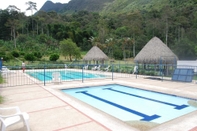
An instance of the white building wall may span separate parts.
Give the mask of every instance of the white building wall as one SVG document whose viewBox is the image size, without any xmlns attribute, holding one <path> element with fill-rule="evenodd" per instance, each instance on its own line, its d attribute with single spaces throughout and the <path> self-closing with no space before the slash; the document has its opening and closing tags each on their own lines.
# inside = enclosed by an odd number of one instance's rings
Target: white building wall
<svg viewBox="0 0 197 131">
<path fill-rule="evenodd" d="M 197 72 L 197 60 L 195 61 L 190 61 L 178 60 L 177 63 L 177 68 L 189 68 L 190 70 L 190 68 L 194 69 L 194 72 Z"/>
</svg>

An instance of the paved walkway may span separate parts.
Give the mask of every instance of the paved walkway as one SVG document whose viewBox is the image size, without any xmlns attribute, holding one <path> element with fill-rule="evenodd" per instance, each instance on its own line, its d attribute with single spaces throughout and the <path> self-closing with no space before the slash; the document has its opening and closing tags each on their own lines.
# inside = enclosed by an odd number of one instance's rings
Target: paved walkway
<svg viewBox="0 0 197 131">
<path fill-rule="evenodd" d="M 0 94 L 5 98 L 5 102 L 0 105 L 0 107 L 4 107 L 19 106 L 22 111 L 27 112 L 30 116 L 29 120 L 31 131 L 112 131 L 139 131 L 139 129 L 134 128 L 126 124 L 121 121 L 111 117 L 98 110 L 95 109 L 75 99 L 61 93 L 58 89 L 67 88 L 71 88 L 84 86 L 91 85 L 97 85 L 101 84 L 101 81 L 95 81 L 85 81 L 84 83 L 78 82 L 66 82 L 59 85 L 52 85 L 54 84 L 44 86 L 40 85 L 28 85 L 13 87 L 0 88 Z M 186 83 L 167 81 L 150 80 L 142 78 L 135 79 L 135 77 L 132 78 L 116 79 L 114 81 L 108 80 L 102 80 L 102 84 L 109 83 L 115 83 L 127 85 L 141 88 L 150 90 L 159 91 L 167 93 L 179 95 L 192 98 L 197 99 L 197 84 L 193 83 Z M 184 116 L 179 118 L 151 128 L 150 131 L 197 131 L 197 111 L 196 111 Z M 26 131 L 22 123 L 21 123 L 8 127 L 8 131 Z"/>
</svg>

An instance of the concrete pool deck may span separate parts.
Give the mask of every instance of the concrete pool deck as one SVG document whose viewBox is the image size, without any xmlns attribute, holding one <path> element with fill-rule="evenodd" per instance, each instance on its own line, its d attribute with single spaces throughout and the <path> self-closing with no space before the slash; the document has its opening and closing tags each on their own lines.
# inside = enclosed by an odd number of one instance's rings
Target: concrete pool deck
<svg viewBox="0 0 197 131">
<path fill-rule="evenodd" d="M 108 115 L 82 102 L 60 92 L 59 89 L 67 88 L 71 88 L 95 85 L 114 83 L 127 85 L 135 87 L 167 93 L 176 95 L 186 97 L 197 99 L 197 84 L 193 82 L 194 83 L 184 83 L 180 82 L 164 81 L 145 79 L 142 76 L 137 79 L 134 77 L 129 78 L 125 78 L 110 80 L 94 80 L 86 81 L 83 83 L 80 81 L 67 82 L 63 82 L 57 85 L 53 84 L 49 84 L 45 86 L 36 84 L 32 85 L 17 86 L 13 87 L 0 88 L 0 94 L 5 98 L 5 102 L 0 105 L 0 107 L 4 107 L 19 106 L 21 110 L 28 113 L 30 117 L 29 122 L 31 131 L 112 131 L 140 131 L 140 128 L 136 128 L 132 127 L 127 124 Z M 146 130 L 153 131 L 197 131 L 197 111 L 193 112 L 178 118 L 159 125 L 157 125 Z M 26 130 L 21 123 L 8 127 L 6 131 L 24 131 Z"/>
</svg>

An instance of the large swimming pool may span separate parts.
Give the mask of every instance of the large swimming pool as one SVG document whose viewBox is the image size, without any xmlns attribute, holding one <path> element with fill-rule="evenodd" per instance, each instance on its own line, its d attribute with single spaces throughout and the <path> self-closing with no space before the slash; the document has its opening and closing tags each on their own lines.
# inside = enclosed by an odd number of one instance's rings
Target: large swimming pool
<svg viewBox="0 0 197 131">
<path fill-rule="evenodd" d="M 197 108 L 189 105 L 188 102 L 191 101 L 195 102 L 197 101 L 177 96 L 160 93 L 129 87 L 117 84 L 110 84 L 106 85 L 90 87 L 70 89 L 65 89 L 61 91 L 72 96 L 90 105 L 111 115 L 125 122 L 140 121 L 144 121 L 156 123 L 160 124 L 173 119 L 194 111 L 197 110 Z"/>
<path fill-rule="evenodd" d="M 61 80 L 81 80 L 82 78 L 85 79 L 102 78 L 106 78 L 107 77 L 106 75 L 98 74 L 89 73 L 85 72 L 82 74 L 83 73 L 79 71 L 65 70 L 61 71 L 57 71 L 53 70 L 55 71 L 30 71 L 29 72 L 27 71 L 26 73 L 31 76 L 41 81 L 51 81 L 52 79 L 52 74 L 55 72 L 59 72 L 61 76 Z"/>
</svg>

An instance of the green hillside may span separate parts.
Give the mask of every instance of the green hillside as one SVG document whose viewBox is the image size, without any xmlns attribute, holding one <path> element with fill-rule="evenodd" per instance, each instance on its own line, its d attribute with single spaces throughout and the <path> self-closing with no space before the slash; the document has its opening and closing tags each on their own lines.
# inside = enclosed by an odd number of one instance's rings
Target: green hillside
<svg viewBox="0 0 197 131">
<path fill-rule="evenodd" d="M 54 11 L 54 10 L 59 13 L 64 13 L 68 14 L 69 13 L 73 13 L 78 11 L 82 11 L 97 12 L 104 15 L 109 14 L 117 14 L 126 13 L 138 10 L 145 11 L 157 10 L 159 11 L 164 8 L 162 7 L 168 6 L 181 9 L 183 7 L 194 6 L 197 2 L 197 0 L 71 0 L 69 3 L 65 4 L 55 3 L 57 4 L 47 1 L 40 10 L 48 12 L 50 11 Z M 60 8 L 59 9 L 59 10 L 56 9 Z"/>
<path fill-rule="evenodd" d="M 66 39 L 71 39 L 80 49 L 80 51 L 87 51 L 94 45 L 99 46 L 110 58 L 124 60 L 122 59 L 134 57 L 145 45 L 150 39 L 156 36 L 162 40 L 180 59 L 197 60 L 197 0 L 98 0 L 72 0 L 60 10 L 53 11 L 46 7 L 43 7 L 44 11 L 38 11 L 35 15 L 27 16 L 22 12 L 18 11 L 17 9 L 7 10 L 0 10 L 0 57 L 3 57 L 6 62 L 17 57 L 22 60 L 31 58 L 31 61 L 38 60 L 47 60 L 52 56 L 62 55 L 60 43 Z M 56 4 L 55 8 L 49 7 L 52 9 L 57 9 L 60 4 Z M 46 5 L 54 5 L 48 2 Z M 77 56 L 77 54 L 74 54 L 73 59 Z"/>
<path fill-rule="evenodd" d="M 114 0 L 114 1 L 106 5 L 101 12 L 103 13 L 101 14 L 105 14 L 118 13 L 118 14 L 123 13 L 132 12 L 136 10 L 144 10 L 146 11 L 157 10 L 159 11 L 164 8 L 162 7 L 169 6 L 174 8 L 178 8 L 181 9 L 183 7 L 194 6 L 197 2 L 197 0 Z"/>
<path fill-rule="evenodd" d="M 116 0 L 110 4 L 107 5 L 102 12 L 103 13 L 112 13 L 110 12 L 122 13 L 129 12 L 137 10 L 149 10 L 156 9 L 160 10 L 168 1 L 169 0 Z"/>
<path fill-rule="evenodd" d="M 61 13 L 72 13 L 78 11 L 87 10 L 85 11 L 96 12 L 101 12 L 106 5 L 108 5 L 108 4 L 113 2 L 115 0 L 71 0 L 61 11 Z"/>
</svg>

